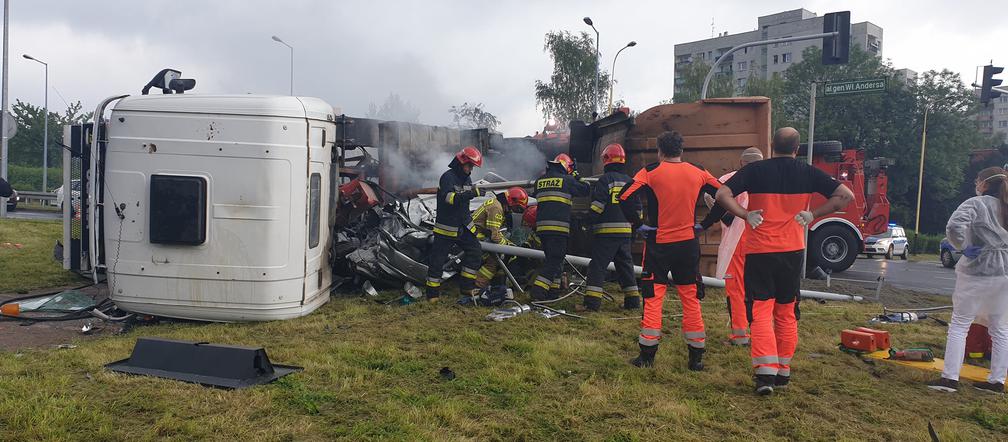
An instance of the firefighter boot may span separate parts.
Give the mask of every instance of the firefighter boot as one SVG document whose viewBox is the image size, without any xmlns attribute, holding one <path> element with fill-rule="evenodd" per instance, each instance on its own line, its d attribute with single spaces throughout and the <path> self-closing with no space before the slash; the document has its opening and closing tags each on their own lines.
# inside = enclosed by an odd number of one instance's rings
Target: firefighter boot
<svg viewBox="0 0 1008 442">
<path fill-rule="evenodd" d="M 625 296 L 624 301 L 623 308 L 627 310 L 639 310 L 641 307 L 641 296 Z"/>
<path fill-rule="evenodd" d="M 688 369 L 692 371 L 702 371 L 704 367 L 702 360 L 703 354 L 705 353 L 705 349 L 688 346 L 689 353 L 688 360 Z"/>
<path fill-rule="evenodd" d="M 597 296 L 584 296 L 584 305 L 587 310 L 595 312 L 599 311 L 601 307 L 602 298 Z"/>
<path fill-rule="evenodd" d="M 755 385 L 756 383 L 755 392 L 757 395 L 764 396 L 772 395 L 774 393 L 775 383 L 775 375 L 755 375 Z"/>
<path fill-rule="evenodd" d="M 653 346 L 649 346 L 639 345 L 640 349 L 640 353 L 638 357 L 628 361 L 633 365 L 642 368 L 648 368 L 653 367 L 655 355 L 657 350 L 657 345 Z"/>
</svg>

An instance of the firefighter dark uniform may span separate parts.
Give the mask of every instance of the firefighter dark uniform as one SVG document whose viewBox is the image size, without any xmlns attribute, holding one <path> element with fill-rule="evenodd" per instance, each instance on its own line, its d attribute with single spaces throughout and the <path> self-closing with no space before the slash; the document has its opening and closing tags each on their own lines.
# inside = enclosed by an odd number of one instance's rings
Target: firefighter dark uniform
<svg viewBox="0 0 1008 442">
<path fill-rule="evenodd" d="M 547 163 L 547 169 L 544 175 L 535 181 L 534 196 L 538 202 L 536 222 L 536 233 L 541 241 L 545 259 L 530 291 L 533 300 L 546 300 L 548 290 L 559 289 L 562 267 L 566 254 L 570 228 L 570 216 L 573 196 L 586 196 L 590 190 L 589 185 L 579 180 L 575 175 L 573 160 L 567 154 L 559 154 L 554 160 Z"/>
<path fill-rule="evenodd" d="M 720 182 L 708 172 L 686 162 L 664 161 L 648 165 L 634 176 L 633 183 L 625 188 L 619 198 L 623 206 L 638 194 L 647 199 L 645 223 L 653 228 L 645 235 L 645 247 L 641 285 L 644 306 L 639 339 L 641 354 L 636 363 L 651 364 L 661 338 L 662 306 L 668 288 L 670 272 L 679 296 L 683 311 L 682 326 L 683 334 L 690 351 L 690 368 L 694 370 L 702 369 L 701 359 L 705 346 L 705 329 L 699 300 L 697 283 L 698 275 L 699 245 L 694 228 L 696 202 L 702 190 L 720 188 Z"/>
<path fill-rule="evenodd" d="M 602 287 L 608 274 L 608 266 L 610 262 L 614 264 L 616 275 L 624 296 L 624 308 L 631 309 L 640 308 L 640 294 L 634 273 L 631 249 L 632 224 L 641 224 L 640 202 L 635 198 L 628 201 L 633 206 L 627 211 L 634 215 L 633 222 L 627 219 L 620 207 L 618 196 L 622 190 L 632 179 L 624 173 L 625 153 L 620 144 L 613 144 L 606 147 L 603 152 L 604 172 L 592 186 L 592 200 L 587 219 L 592 225 L 593 236 L 591 258 L 587 275 L 585 298 L 585 306 L 590 310 L 598 311 L 604 292 Z"/>
<path fill-rule="evenodd" d="M 479 195 L 479 190 L 473 186 L 469 175 L 464 169 L 464 165 L 478 166 L 482 164 L 482 158 L 478 150 L 468 147 L 458 153 L 451 163 L 448 170 L 440 178 L 437 196 L 433 243 L 429 254 L 426 296 L 430 299 L 438 299 L 443 281 L 444 267 L 452 247 L 457 244 L 463 251 L 460 273 L 459 288 L 462 295 L 470 295 L 475 287 L 476 269 L 480 265 L 482 254 L 470 216 L 469 206 L 471 199 Z"/>
<path fill-rule="evenodd" d="M 791 361 L 797 345 L 797 326 L 802 258 L 805 242 L 804 227 L 795 220 L 795 214 L 806 210 L 814 192 L 829 198 L 841 184 L 819 169 L 790 157 L 776 157 L 746 165 L 725 183 L 734 195 L 748 192 L 748 211 L 762 210 L 763 223 L 754 229 L 747 223 L 738 246 L 744 254 L 743 279 L 746 305 L 750 326 L 752 364 L 757 378 L 757 384 L 786 385 L 790 375 Z"/>
</svg>

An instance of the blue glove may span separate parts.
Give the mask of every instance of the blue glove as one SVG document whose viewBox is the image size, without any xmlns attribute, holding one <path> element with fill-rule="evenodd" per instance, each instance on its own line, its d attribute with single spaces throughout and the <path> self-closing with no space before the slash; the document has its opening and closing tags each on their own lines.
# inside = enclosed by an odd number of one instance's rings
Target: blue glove
<svg viewBox="0 0 1008 442">
<path fill-rule="evenodd" d="M 962 254 L 968 258 L 973 259 L 977 258 L 980 254 L 982 250 L 982 247 L 973 245 L 975 246 L 968 246 L 963 250 Z"/>
<path fill-rule="evenodd" d="M 655 232 L 658 228 L 650 226 L 649 225 L 643 224 L 637 229 L 637 233 L 641 235 L 647 235 L 647 234 Z"/>
<path fill-rule="evenodd" d="M 693 225 L 694 235 L 699 236 L 704 230 L 704 229 L 701 224 L 697 223 Z"/>
</svg>

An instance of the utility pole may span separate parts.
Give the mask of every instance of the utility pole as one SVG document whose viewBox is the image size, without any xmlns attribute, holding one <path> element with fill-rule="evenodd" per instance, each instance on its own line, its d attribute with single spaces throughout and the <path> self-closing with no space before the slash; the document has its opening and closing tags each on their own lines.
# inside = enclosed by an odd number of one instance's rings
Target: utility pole
<svg viewBox="0 0 1008 442">
<path fill-rule="evenodd" d="M 809 122 L 808 137 L 807 162 L 811 167 L 813 159 L 814 134 L 816 105 L 817 82 L 813 81 L 810 88 L 810 101 Z M 808 238 L 809 227 L 807 224 L 804 228 L 804 234 L 806 247 L 803 249 L 802 270 L 802 278 L 805 279 L 807 275 Z M 806 210 L 808 210 L 808 205 Z"/>
<path fill-rule="evenodd" d="M 592 27 L 596 34 L 596 38 L 595 47 L 596 51 L 595 58 L 595 65 L 596 71 L 594 87 L 593 103 L 596 120 L 599 116 L 599 102 L 598 104 L 599 90 L 600 62 L 599 57 L 599 32 L 595 27 L 590 17 L 584 17 L 583 21 L 587 24 Z"/>
<path fill-rule="evenodd" d="M 2 86 L 0 86 L 2 90 L 2 98 L 0 98 L 0 156 L 0 178 L 7 179 L 8 175 L 8 139 L 7 134 L 9 129 L 5 127 L 8 113 L 8 65 L 9 19 L 9 0 L 4 0 L 3 11 L 3 26 L 2 75 Z M 6 203 L 4 202 L 0 207 L 0 218 L 7 217 Z"/>
<path fill-rule="evenodd" d="M 47 182 L 48 162 L 48 140 L 49 136 L 48 127 L 48 64 L 27 54 L 23 54 L 23 58 L 43 64 L 45 73 L 44 88 L 44 130 L 43 149 L 44 153 L 43 158 L 43 181 L 42 192 L 48 192 Z"/>
</svg>

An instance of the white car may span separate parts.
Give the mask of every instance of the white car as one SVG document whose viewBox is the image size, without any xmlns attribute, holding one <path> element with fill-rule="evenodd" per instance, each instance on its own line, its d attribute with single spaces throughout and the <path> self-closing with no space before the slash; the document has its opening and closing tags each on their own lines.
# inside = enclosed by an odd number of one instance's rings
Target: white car
<svg viewBox="0 0 1008 442">
<path fill-rule="evenodd" d="M 80 180 L 71 180 L 71 199 L 74 209 L 79 209 L 80 200 L 81 182 Z M 56 196 L 56 205 L 62 209 L 64 201 L 65 196 L 64 187 L 61 186 L 55 190 Z"/>
<path fill-rule="evenodd" d="M 875 255 L 885 255 L 886 259 L 891 259 L 895 256 L 899 256 L 902 260 L 906 260 L 908 256 L 909 244 L 903 228 L 894 224 L 890 224 L 887 232 L 881 234 L 870 236 L 865 239 L 864 252 L 870 259 Z"/>
</svg>

